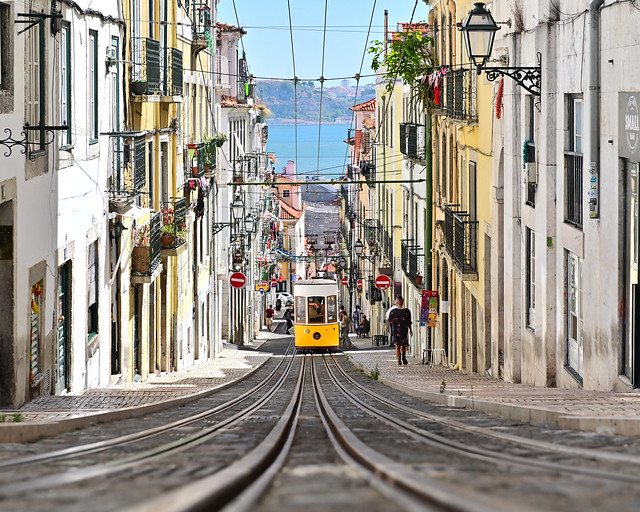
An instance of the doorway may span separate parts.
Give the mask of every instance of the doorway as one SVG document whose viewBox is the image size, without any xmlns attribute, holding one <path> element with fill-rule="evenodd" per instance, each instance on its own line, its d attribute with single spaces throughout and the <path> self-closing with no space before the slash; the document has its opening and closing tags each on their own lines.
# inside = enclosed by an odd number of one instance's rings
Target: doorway
<svg viewBox="0 0 640 512">
<path fill-rule="evenodd" d="M 70 378 L 69 365 L 71 322 L 71 261 L 67 261 L 66 263 L 59 267 L 58 278 L 57 332 L 56 355 L 55 386 L 55 394 L 58 395 L 70 389 Z"/>
</svg>

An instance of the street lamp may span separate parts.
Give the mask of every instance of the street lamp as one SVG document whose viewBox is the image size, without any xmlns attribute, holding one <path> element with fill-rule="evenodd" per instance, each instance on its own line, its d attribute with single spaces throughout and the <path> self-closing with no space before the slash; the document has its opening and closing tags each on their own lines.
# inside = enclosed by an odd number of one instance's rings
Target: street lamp
<svg viewBox="0 0 640 512">
<path fill-rule="evenodd" d="M 359 257 L 361 256 L 363 252 L 364 246 L 363 242 L 359 239 L 355 242 L 354 247 L 354 249 L 357 256 Z"/>
<path fill-rule="evenodd" d="M 247 233 L 252 234 L 254 233 L 254 230 L 256 226 L 256 222 L 251 212 L 249 212 L 246 216 L 244 220 L 245 229 Z"/>
<path fill-rule="evenodd" d="M 460 28 L 464 36 L 468 56 L 476 67 L 478 75 L 484 70 L 489 81 L 493 81 L 500 76 L 509 76 L 519 85 L 535 96 L 540 96 L 541 68 L 541 54 L 538 52 L 538 67 L 485 67 L 485 63 L 491 56 L 496 31 L 500 30 L 490 12 L 486 10 L 484 2 L 475 2 L 474 7 L 468 14 Z"/>
<path fill-rule="evenodd" d="M 241 197 L 238 194 L 234 199 L 231 204 L 231 209 L 232 221 L 239 221 L 242 217 L 245 205 Z"/>
</svg>

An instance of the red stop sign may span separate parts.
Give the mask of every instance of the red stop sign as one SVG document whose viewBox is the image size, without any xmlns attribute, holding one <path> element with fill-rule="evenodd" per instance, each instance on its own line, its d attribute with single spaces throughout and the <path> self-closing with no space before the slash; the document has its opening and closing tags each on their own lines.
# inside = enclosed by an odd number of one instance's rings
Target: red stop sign
<svg viewBox="0 0 640 512">
<path fill-rule="evenodd" d="M 358 290 L 362 290 L 363 285 L 363 281 L 362 279 L 358 279 L 357 282 L 357 288 Z"/>
<path fill-rule="evenodd" d="M 379 275 L 375 280 L 375 287 L 381 290 L 385 290 L 388 289 L 391 285 L 391 280 L 388 276 L 384 275 Z"/>
<path fill-rule="evenodd" d="M 241 272 L 233 272 L 229 278 L 231 286 L 235 288 L 241 288 L 245 286 L 246 282 L 246 276 Z"/>
<path fill-rule="evenodd" d="M 343 277 L 341 280 L 341 284 L 346 286 L 347 284 L 348 286 L 348 279 L 347 277 Z"/>
</svg>

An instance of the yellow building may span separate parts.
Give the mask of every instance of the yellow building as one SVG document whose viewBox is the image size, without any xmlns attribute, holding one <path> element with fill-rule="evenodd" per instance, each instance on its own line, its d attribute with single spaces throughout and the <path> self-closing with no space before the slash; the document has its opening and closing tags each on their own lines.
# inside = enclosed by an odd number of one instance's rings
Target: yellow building
<svg viewBox="0 0 640 512">
<path fill-rule="evenodd" d="M 211 57 L 207 34 L 213 31 L 211 8 L 205 3 L 192 4 L 187 14 L 185 7 L 159 0 L 152 2 L 131 0 L 123 2 L 123 14 L 127 29 L 124 81 L 127 92 L 125 113 L 120 132 L 113 135 L 118 173 L 111 186 L 112 216 L 125 227 L 117 248 L 120 255 L 114 278 L 118 282 L 113 298 L 113 321 L 116 327 L 112 342 L 117 367 L 111 370 L 124 381 L 143 380 L 156 371 L 169 371 L 188 366 L 211 353 L 207 334 L 210 328 L 207 312 L 209 267 L 208 178 L 215 163 L 215 155 L 204 143 L 205 133 L 210 133 L 211 108 L 207 103 Z"/>
<path fill-rule="evenodd" d="M 493 191 L 492 118 L 494 114 L 494 87 L 470 67 L 456 25 L 464 19 L 473 2 L 456 2 L 445 0 L 428 1 L 433 8 L 429 15 L 429 24 L 433 28 L 437 55 L 441 68 L 435 85 L 437 89 L 436 110 L 432 125 L 435 222 L 434 258 L 436 287 L 440 294 L 441 306 L 435 342 L 437 347 L 443 348 L 449 362 L 467 373 L 484 373 L 488 371 L 497 377 L 499 372 L 493 369 L 498 365 L 499 354 L 492 350 L 489 298 L 491 289 L 491 199 Z"/>
</svg>

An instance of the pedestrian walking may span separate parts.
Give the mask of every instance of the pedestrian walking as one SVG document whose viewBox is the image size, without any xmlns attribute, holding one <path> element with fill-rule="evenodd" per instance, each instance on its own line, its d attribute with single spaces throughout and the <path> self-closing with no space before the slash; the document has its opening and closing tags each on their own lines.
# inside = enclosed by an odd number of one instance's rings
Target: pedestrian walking
<svg viewBox="0 0 640 512">
<path fill-rule="evenodd" d="M 265 311 L 266 323 L 267 327 L 271 332 L 272 327 L 274 312 L 273 306 L 269 305 L 267 309 Z"/>
<path fill-rule="evenodd" d="M 350 329 L 350 319 L 348 313 L 345 311 L 340 311 L 339 317 L 340 325 L 340 346 L 344 349 L 351 348 L 351 344 L 348 336 Z"/>
<path fill-rule="evenodd" d="M 360 306 L 356 305 L 352 314 L 352 325 L 355 332 L 355 330 L 360 324 L 360 317 L 361 313 Z"/>
<path fill-rule="evenodd" d="M 289 305 L 291 306 L 286 307 L 283 317 L 285 319 L 286 323 L 286 329 L 288 333 L 293 325 L 293 306 Z"/>
<path fill-rule="evenodd" d="M 396 345 L 396 354 L 398 365 L 407 365 L 406 352 L 409 343 L 408 336 L 413 335 L 412 326 L 411 313 L 409 309 L 404 307 L 404 300 L 402 296 L 398 296 L 395 301 L 396 307 L 389 311 L 388 319 L 391 327 L 391 341 Z"/>
</svg>

